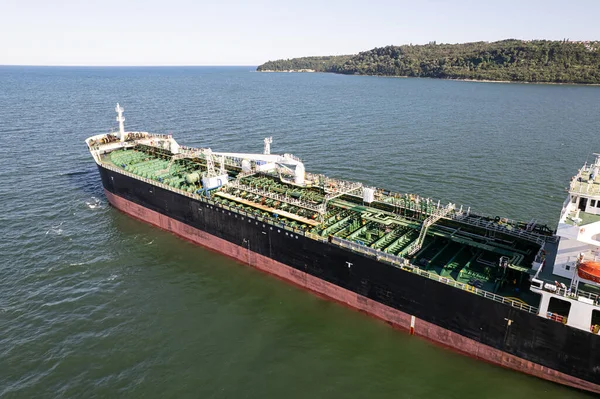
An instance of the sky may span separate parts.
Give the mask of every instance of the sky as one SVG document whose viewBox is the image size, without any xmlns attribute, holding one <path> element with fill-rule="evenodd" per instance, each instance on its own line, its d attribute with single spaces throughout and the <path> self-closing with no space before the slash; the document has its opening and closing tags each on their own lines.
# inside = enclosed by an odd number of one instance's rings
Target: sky
<svg viewBox="0 0 600 399">
<path fill-rule="evenodd" d="M 541 39 L 600 40 L 600 0 L 518 0 L 489 1 L 457 0 L 453 1 L 431 0 L 320 0 L 256 0 L 244 1 L 222 0 L 121 0 L 0 0 L 0 65 L 83 65 L 106 66 L 190 65 L 258 65 L 269 60 L 316 55 L 352 54 L 387 45 L 438 43 L 457 43 L 477 41 L 494 41 L 508 38 Z"/>
</svg>

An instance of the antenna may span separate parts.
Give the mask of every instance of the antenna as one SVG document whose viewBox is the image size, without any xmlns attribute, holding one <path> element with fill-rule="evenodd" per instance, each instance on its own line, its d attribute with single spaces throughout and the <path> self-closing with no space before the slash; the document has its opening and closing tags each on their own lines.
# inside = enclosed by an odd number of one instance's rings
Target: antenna
<svg viewBox="0 0 600 399">
<path fill-rule="evenodd" d="M 264 153 L 265 155 L 269 155 L 270 153 L 270 144 L 273 142 L 272 137 L 268 137 L 264 139 Z"/>
<path fill-rule="evenodd" d="M 587 164 L 589 159 L 590 153 L 588 153 L 586 157 L 586 160 L 584 166 L 584 170 L 587 166 Z"/>
<path fill-rule="evenodd" d="M 117 103 L 115 111 L 116 111 L 118 115 L 116 119 L 117 122 L 119 122 L 119 126 L 120 140 L 123 142 L 125 139 L 125 133 L 124 124 L 125 118 L 123 117 L 123 113 L 124 109 Z"/>
</svg>

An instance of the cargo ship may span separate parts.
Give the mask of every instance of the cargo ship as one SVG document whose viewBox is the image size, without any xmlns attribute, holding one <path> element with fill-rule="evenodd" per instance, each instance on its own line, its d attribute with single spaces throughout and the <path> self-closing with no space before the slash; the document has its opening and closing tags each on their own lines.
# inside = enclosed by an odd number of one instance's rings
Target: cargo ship
<svg viewBox="0 0 600 399">
<path fill-rule="evenodd" d="M 96 135 L 85 141 L 97 165 L 106 197 L 112 206 L 129 215 L 315 293 L 367 313 L 397 328 L 472 357 L 582 390 L 600 393 L 600 155 L 593 164 L 583 166 L 571 180 L 556 230 L 534 221 L 521 222 L 498 216 L 485 216 L 462 206 L 307 172 L 302 161 L 292 154 L 271 154 L 272 137 L 265 138 L 263 153 L 231 153 L 182 146 L 170 135 L 125 131 L 123 108 L 116 104 L 118 131 Z"/>
</svg>

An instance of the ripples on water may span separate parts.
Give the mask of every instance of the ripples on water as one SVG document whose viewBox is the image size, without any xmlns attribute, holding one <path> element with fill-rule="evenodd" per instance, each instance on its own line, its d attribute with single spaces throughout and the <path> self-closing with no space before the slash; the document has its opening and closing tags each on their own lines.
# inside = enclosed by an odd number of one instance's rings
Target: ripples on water
<svg viewBox="0 0 600 399">
<path fill-rule="evenodd" d="M 384 324 L 301 291 L 124 216 L 107 205 L 96 170 L 82 140 L 115 126 L 113 109 L 118 100 L 125 108 L 127 129 L 174 133 L 180 143 L 230 151 L 262 151 L 262 137 L 274 136 L 273 152 L 291 152 L 304 159 L 309 170 L 464 204 L 484 212 L 527 220 L 535 218 L 555 224 L 568 180 L 590 153 L 597 150 L 599 87 L 468 83 L 420 79 L 399 79 L 313 74 L 257 74 L 248 68 L 44 68 L 0 67 L 0 133 L 3 139 L 0 168 L 0 397 L 168 396 L 213 397 L 513 397 L 584 397 L 578 392 L 458 356 L 388 328 Z"/>
</svg>

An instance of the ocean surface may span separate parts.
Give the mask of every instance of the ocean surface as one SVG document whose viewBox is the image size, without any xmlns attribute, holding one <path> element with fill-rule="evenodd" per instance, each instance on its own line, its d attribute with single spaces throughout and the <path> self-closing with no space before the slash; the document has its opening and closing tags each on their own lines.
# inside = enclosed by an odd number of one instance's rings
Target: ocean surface
<svg viewBox="0 0 600 399">
<path fill-rule="evenodd" d="M 123 215 L 106 204 L 96 167 L 83 142 L 86 137 L 116 129 L 115 103 L 125 106 L 126 129 L 173 134 L 182 145 L 209 146 L 218 151 L 262 151 L 262 138 L 273 135 L 272 152 L 295 154 L 304 160 L 308 170 L 461 204 L 480 212 L 517 219 L 544 221 L 555 227 L 570 177 L 600 148 L 600 87 L 510 84 L 316 74 L 257 73 L 250 67 L 110 68 L 0 67 L 0 398 L 148 397 L 237 398 L 584 398 L 590 395 L 452 353 L 355 311 L 323 299 Z"/>
</svg>

